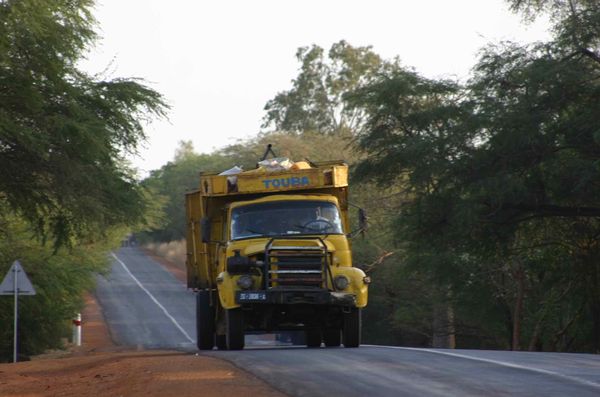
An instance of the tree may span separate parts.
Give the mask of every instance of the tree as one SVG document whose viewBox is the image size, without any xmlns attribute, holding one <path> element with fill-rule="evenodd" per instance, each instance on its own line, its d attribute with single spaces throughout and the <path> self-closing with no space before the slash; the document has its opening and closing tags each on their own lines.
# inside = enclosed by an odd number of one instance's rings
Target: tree
<svg viewBox="0 0 600 397">
<path fill-rule="evenodd" d="M 14 260 L 19 259 L 36 290 L 36 295 L 19 300 L 19 329 L 18 350 L 20 355 L 27 356 L 43 353 L 47 349 L 63 348 L 61 339 L 71 334 L 73 316 L 84 307 L 82 292 L 94 288 L 96 274 L 107 271 L 109 263 L 106 253 L 125 233 L 126 229 L 112 229 L 106 232 L 104 238 L 95 240 L 88 238 L 73 245 L 70 249 L 62 248 L 57 250 L 32 238 L 31 229 L 27 222 L 9 211 L 4 201 L 0 199 L 0 277 L 4 277 Z M 13 341 L 13 300 L 8 296 L 0 296 L 0 362 L 8 362 L 12 360 Z"/>
<path fill-rule="evenodd" d="M 333 44 L 326 57 L 324 49 L 316 45 L 299 48 L 295 56 L 301 64 L 298 76 L 293 80 L 291 89 L 279 93 L 265 105 L 266 114 L 263 120 L 263 129 L 273 125 L 276 130 L 285 131 L 289 133 L 299 133 L 305 131 L 314 131 L 322 133 L 330 133 L 344 129 L 352 131 L 361 125 L 363 117 L 361 109 L 348 107 L 343 97 L 344 94 L 369 82 L 384 70 L 397 67 L 398 60 L 391 62 L 383 60 L 368 47 L 354 47 L 343 41 Z"/>
<path fill-rule="evenodd" d="M 167 107 L 160 94 L 135 79 L 121 79 L 105 80 L 87 75 L 76 68 L 77 62 L 96 39 L 94 18 L 91 14 L 93 0 L 61 0 L 50 2 L 31 0 L 2 0 L 0 4 L 0 170 L 0 196 L 14 210 L 30 221 L 41 235 L 52 237 L 57 247 L 74 237 L 104 229 L 111 225 L 133 222 L 142 216 L 144 209 L 143 196 L 131 172 L 122 161 L 124 153 L 133 153 L 144 138 L 143 123 L 151 116 L 163 116 Z"/>
<path fill-rule="evenodd" d="M 525 46 L 509 43 L 494 44 L 483 51 L 472 78 L 466 85 L 425 79 L 413 72 L 388 73 L 347 97 L 354 105 L 366 110 L 367 118 L 357 144 L 367 157 L 357 167 L 357 177 L 384 183 L 402 178 L 407 199 L 396 222 L 396 232 L 405 245 L 408 263 L 430 272 L 439 285 L 449 285 L 454 299 L 470 308 L 477 308 L 475 300 L 493 302 L 498 318 L 504 316 L 508 331 L 504 338 L 513 349 L 522 348 L 521 337 L 530 336 L 529 347 L 595 351 L 600 350 L 600 267 L 590 259 L 598 246 L 600 203 L 600 176 L 597 126 L 600 122 L 599 94 L 600 56 L 600 7 L 596 1 L 510 1 L 515 10 L 552 12 L 555 35 L 553 41 Z M 548 321 L 552 311 L 561 322 Z M 459 323 L 471 316 L 463 313 Z"/>
<path fill-rule="evenodd" d="M 234 165 L 232 160 L 217 153 L 213 154 L 196 154 L 191 141 L 181 141 L 175 153 L 174 159 L 159 169 L 151 172 L 149 176 L 142 183 L 145 189 L 152 192 L 152 201 L 161 203 L 163 215 L 159 216 L 163 221 L 145 229 L 150 238 L 159 241 L 169 241 L 182 239 L 185 235 L 185 192 L 199 188 L 199 172 L 220 172 Z"/>
</svg>

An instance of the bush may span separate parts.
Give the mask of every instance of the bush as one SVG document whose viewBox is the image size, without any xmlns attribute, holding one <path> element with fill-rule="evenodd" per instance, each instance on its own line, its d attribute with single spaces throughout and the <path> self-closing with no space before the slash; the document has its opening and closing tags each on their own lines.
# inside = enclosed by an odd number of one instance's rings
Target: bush
<svg viewBox="0 0 600 397">
<path fill-rule="evenodd" d="M 41 353 L 48 349 L 61 347 L 61 339 L 69 335 L 71 320 L 76 312 L 80 312 L 83 306 L 83 293 L 94 288 L 94 274 L 107 270 L 109 262 L 106 253 L 109 248 L 107 241 L 113 239 L 100 238 L 96 241 L 77 242 L 69 249 L 63 248 L 56 251 L 35 238 L 26 222 L 14 215 L 7 215 L 8 211 L 0 211 L 0 277 L 4 277 L 13 262 L 18 259 L 21 263 L 36 290 L 36 296 L 19 297 L 19 314 L 18 349 L 20 355 L 27 356 Z M 0 362 L 12 361 L 13 341 L 13 296 L 0 296 Z"/>
</svg>

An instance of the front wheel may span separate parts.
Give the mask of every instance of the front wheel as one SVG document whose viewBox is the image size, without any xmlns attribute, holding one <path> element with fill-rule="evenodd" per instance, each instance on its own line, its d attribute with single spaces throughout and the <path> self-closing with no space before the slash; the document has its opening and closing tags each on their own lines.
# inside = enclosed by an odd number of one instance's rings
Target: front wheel
<svg viewBox="0 0 600 397">
<path fill-rule="evenodd" d="M 359 346 L 361 341 L 361 308 L 352 308 L 349 313 L 344 313 L 343 317 L 343 321 L 342 342 L 346 348 L 354 348 Z"/>
<path fill-rule="evenodd" d="M 305 331 L 305 336 L 306 346 L 310 348 L 316 348 L 321 346 L 321 332 L 319 328 L 306 328 Z"/>
<path fill-rule="evenodd" d="M 341 343 L 341 333 L 339 328 L 335 329 L 325 329 L 323 332 L 323 340 L 326 347 L 339 347 Z"/>
<path fill-rule="evenodd" d="M 201 350 L 211 350 L 214 345 L 214 312 L 210 304 L 210 291 L 198 291 L 196 297 L 196 318 L 197 340 L 197 347 Z"/>
<path fill-rule="evenodd" d="M 243 312 L 239 307 L 235 309 L 226 309 L 226 345 L 229 350 L 240 350 L 244 348 L 244 323 Z"/>
</svg>

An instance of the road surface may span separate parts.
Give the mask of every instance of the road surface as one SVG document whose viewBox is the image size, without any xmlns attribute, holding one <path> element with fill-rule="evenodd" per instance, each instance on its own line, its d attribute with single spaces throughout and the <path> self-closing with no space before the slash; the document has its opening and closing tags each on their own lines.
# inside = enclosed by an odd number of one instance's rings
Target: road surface
<svg viewBox="0 0 600 397">
<path fill-rule="evenodd" d="M 195 350 L 195 295 L 161 265 L 147 257 L 142 251 L 129 246 L 113 254 L 113 265 L 110 273 L 106 276 L 98 276 L 96 294 L 103 311 L 113 339 L 116 343 L 127 346 L 150 348 L 170 348 Z"/>
<path fill-rule="evenodd" d="M 216 351 L 200 353 L 227 360 L 257 376 L 279 390 L 291 396 L 523 396 L 600 396 L 600 355 L 493 351 L 420 349 L 379 346 L 363 346 L 357 349 L 333 348 L 308 349 L 301 347 L 250 347 L 243 351 Z M 118 344 L 148 348 L 169 348 L 195 352 L 194 295 L 160 265 L 135 248 L 128 247 L 116 252 L 111 273 L 105 277 L 99 277 L 97 295 L 114 339 Z"/>
</svg>

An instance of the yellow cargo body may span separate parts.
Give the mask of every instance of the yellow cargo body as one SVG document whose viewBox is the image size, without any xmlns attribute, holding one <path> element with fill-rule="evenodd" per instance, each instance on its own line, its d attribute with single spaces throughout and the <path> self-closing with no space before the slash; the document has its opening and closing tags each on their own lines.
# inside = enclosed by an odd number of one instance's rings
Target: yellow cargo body
<svg viewBox="0 0 600 397">
<path fill-rule="evenodd" d="M 246 332 L 273 332 L 303 335 L 305 344 L 311 348 L 319 345 L 357 347 L 360 343 L 361 311 L 367 304 L 369 279 L 363 271 L 353 266 L 349 239 L 348 198 L 348 166 L 339 160 L 314 164 L 301 163 L 287 170 L 268 172 L 262 168 L 231 175 L 201 174 L 199 189 L 186 194 L 187 233 L 187 286 L 197 291 L 197 329 L 199 349 L 242 349 Z"/>
</svg>

